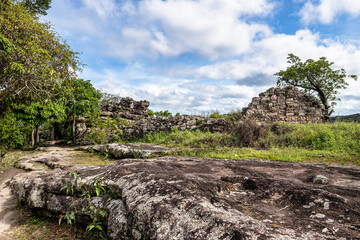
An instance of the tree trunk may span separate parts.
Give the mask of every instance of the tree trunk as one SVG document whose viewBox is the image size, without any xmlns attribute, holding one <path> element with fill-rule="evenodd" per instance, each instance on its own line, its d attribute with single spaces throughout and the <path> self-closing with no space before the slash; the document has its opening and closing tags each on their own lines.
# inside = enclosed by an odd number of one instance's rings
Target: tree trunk
<svg viewBox="0 0 360 240">
<path fill-rule="evenodd" d="M 73 119 L 72 131 L 73 135 L 73 142 L 75 145 L 76 141 L 76 117 L 74 114 Z"/>
<path fill-rule="evenodd" d="M 326 98 L 324 93 L 319 89 L 318 91 L 318 95 L 325 109 L 325 114 L 324 119 L 327 123 L 329 121 L 330 117 L 330 111 L 329 111 L 330 109 L 327 98 Z"/>
<path fill-rule="evenodd" d="M 51 141 L 55 141 L 55 129 L 54 125 L 52 125 L 51 134 Z"/>
<path fill-rule="evenodd" d="M 2 163 L 3 155 L 3 144 L 1 144 L 1 148 L 0 157 L 1 162 L 0 163 Z"/>
<path fill-rule="evenodd" d="M 36 144 L 38 144 L 40 140 L 39 137 L 39 125 L 36 125 Z"/>
<path fill-rule="evenodd" d="M 34 147 L 35 143 L 34 132 L 35 134 L 35 129 L 33 126 L 31 136 L 31 146 Z"/>
</svg>

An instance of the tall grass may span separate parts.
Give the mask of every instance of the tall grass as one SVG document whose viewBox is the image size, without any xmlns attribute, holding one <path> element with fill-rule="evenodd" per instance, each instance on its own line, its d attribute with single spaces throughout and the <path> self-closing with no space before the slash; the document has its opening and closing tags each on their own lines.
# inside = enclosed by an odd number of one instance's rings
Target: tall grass
<svg viewBox="0 0 360 240">
<path fill-rule="evenodd" d="M 309 124 L 277 123 L 271 124 L 260 129 L 250 124 L 241 125 L 231 133 L 217 133 L 203 132 L 199 130 L 193 131 L 183 131 L 175 130 L 169 133 L 165 132 L 152 133 L 136 141 L 158 144 L 176 148 L 171 154 L 176 155 L 223 158 L 252 158 L 286 161 L 299 161 L 350 164 L 360 165 L 360 123 L 353 123 L 337 122 L 335 123 L 315 123 Z"/>
<path fill-rule="evenodd" d="M 311 150 L 326 150 L 338 153 L 354 154 L 360 157 L 360 124 L 358 123 L 334 122 L 336 123 L 319 123 L 305 124 L 283 123 L 277 123 L 272 125 L 265 136 L 258 140 L 258 144 L 264 147 L 269 148 L 278 147 L 282 148 L 287 147 L 303 148 Z"/>
</svg>

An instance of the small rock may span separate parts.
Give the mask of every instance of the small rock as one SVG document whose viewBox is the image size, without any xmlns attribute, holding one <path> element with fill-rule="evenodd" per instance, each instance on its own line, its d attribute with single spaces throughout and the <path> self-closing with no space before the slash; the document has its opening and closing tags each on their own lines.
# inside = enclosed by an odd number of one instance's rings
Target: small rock
<svg viewBox="0 0 360 240">
<path fill-rule="evenodd" d="M 310 208 L 312 206 L 307 205 L 303 205 L 303 208 Z"/>
<path fill-rule="evenodd" d="M 329 209 L 330 203 L 329 202 L 325 202 L 324 205 L 324 209 L 327 210 Z"/>
<path fill-rule="evenodd" d="M 333 223 L 335 221 L 332 219 L 328 219 L 327 218 L 326 223 Z"/>
<path fill-rule="evenodd" d="M 313 201 L 316 203 L 321 203 L 325 202 L 321 199 L 317 199 Z"/>
<path fill-rule="evenodd" d="M 328 178 L 322 175 L 318 175 L 314 177 L 313 182 L 313 183 L 318 184 L 327 184 L 329 182 Z"/>
<path fill-rule="evenodd" d="M 314 216 L 317 218 L 325 218 L 325 215 L 320 213 L 319 213 Z"/>
<path fill-rule="evenodd" d="M 326 228 L 325 227 L 322 231 L 323 233 L 327 233 L 329 230 Z"/>
</svg>

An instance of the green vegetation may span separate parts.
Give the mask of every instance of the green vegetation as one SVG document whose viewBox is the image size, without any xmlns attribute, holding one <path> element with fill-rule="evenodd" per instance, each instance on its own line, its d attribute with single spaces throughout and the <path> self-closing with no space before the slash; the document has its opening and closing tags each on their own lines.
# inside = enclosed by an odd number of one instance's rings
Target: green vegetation
<svg viewBox="0 0 360 240">
<path fill-rule="evenodd" d="M 127 120 L 125 120 L 120 117 L 114 118 L 108 117 L 105 119 L 103 119 L 99 117 L 91 117 L 88 121 L 88 125 L 94 126 L 93 127 L 87 136 L 87 141 L 91 143 L 102 144 L 107 144 L 111 142 L 121 141 L 122 131 L 117 127 L 123 125 L 127 126 L 129 124 Z"/>
<path fill-rule="evenodd" d="M 62 218 L 66 218 L 68 224 L 72 224 L 76 223 L 76 214 L 86 214 L 90 216 L 91 220 L 86 229 L 89 234 L 94 238 L 107 239 L 106 233 L 103 228 L 103 222 L 106 218 L 108 214 L 105 210 L 96 207 L 91 204 L 91 196 L 100 196 L 104 195 L 108 192 L 104 187 L 103 183 L 103 179 L 97 177 L 89 182 L 83 181 L 79 175 L 75 172 L 70 172 L 69 175 L 75 179 L 73 181 L 69 180 L 63 180 L 62 185 L 61 191 L 65 191 L 67 195 L 80 195 L 81 198 L 87 201 L 87 205 L 79 209 L 78 200 L 74 200 L 69 209 L 65 214 L 60 216 L 59 221 L 61 223 Z M 114 194 L 110 191 L 110 196 Z"/>
<path fill-rule="evenodd" d="M 71 159 L 72 163 L 78 165 L 76 164 L 83 165 L 99 165 L 97 166 L 104 165 L 108 165 L 116 161 L 109 156 L 106 157 L 106 158 L 96 153 L 90 152 L 79 151 L 77 152 L 73 152 L 69 154 L 69 157 L 73 158 Z"/>
<path fill-rule="evenodd" d="M 298 57 L 293 54 L 289 54 L 288 61 L 291 65 L 285 71 L 281 71 L 275 74 L 278 78 L 277 86 L 292 86 L 302 88 L 307 93 L 316 93 L 318 97 L 325 109 L 326 113 L 326 120 L 329 120 L 330 115 L 333 113 L 333 109 L 336 103 L 335 101 L 340 99 L 336 97 L 339 89 L 345 89 L 349 84 L 344 80 L 348 77 L 352 78 L 356 80 L 358 76 L 354 75 L 347 76 L 345 69 L 336 70 L 332 70 L 331 67 L 334 63 L 329 61 L 324 57 L 322 57 L 317 61 L 309 59 L 304 62 Z"/>
<path fill-rule="evenodd" d="M 45 99 L 55 99 L 63 92 L 63 88 L 72 78 L 76 77 L 76 71 L 80 70 L 81 65 L 75 52 L 52 30 L 50 24 L 41 22 L 38 18 L 28 12 L 26 8 L 22 4 L 11 1 L 0 1 L 0 31 L 8 49 L 12 46 L 5 55 L 0 51 L 0 101 L 21 101 L 24 99 L 28 99 L 41 101 Z"/>
<path fill-rule="evenodd" d="M 304 124 L 282 123 L 275 123 L 265 127 L 260 127 L 252 125 L 243 126 L 239 125 L 232 133 L 215 133 L 196 131 L 182 131 L 176 130 L 169 133 L 162 132 L 150 134 L 137 141 L 163 145 L 177 149 L 168 153 L 172 155 L 179 155 L 203 157 L 264 159 L 285 161 L 335 163 L 360 165 L 360 124 L 354 123 L 323 123 Z"/>
<path fill-rule="evenodd" d="M 50 8 L 51 2 L 53 0 L 21 0 L 20 3 L 21 4 L 26 8 L 28 12 L 32 14 L 36 14 L 47 15 L 47 13 L 46 11 Z"/>
<path fill-rule="evenodd" d="M 73 79 L 70 85 L 70 89 L 72 90 L 68 92 L 66 96 L 67 98 L 67 104 L 66 108 L 67 115 L 72 117 L 72 134 L 73 142 L 76 143 L 76 116 L 93 116 L 97 114 L 99 110 L 98 108 L 99 104 L 98 105 L 99 99 L 103 96 L 91 85 L 90 81 L 86 81 L 81 79 Z"/>
<path fill-rule="evenodd" d="M 51 28 L 50 24 L 39 20 L 39 15 L 45 15 L 51 4 L 51 0 L 6 0 L 0 2 L 0 134 L 0 155 L 14 147 L 22 148 L 28 145 L 34 146 L 40 143 L 40 132 L 44 130 L 51 131 L 51 139 L 71 139 L 75 142 L 76 135 L 74 131 L 77 117 L 82 116 L 92 116 L 98 114 L 98 102 L 102 95 L 94 88 L 90 82 L 77 78 L 77 72 L 81 70 L 82 65 L 78 59 L 78 53 L 72 50 L 68 44 Z"/>
<path fill-rule="evenodd" d="M 173 116 L 172 113 L 167 110 L 163 111 L 153 112 L 152 110 L 148 110 L 148 113 L 150 117 L 171 117 Z M 177 116 L 181 115 L 177 113 L 176 116 Z"/>
</svg>

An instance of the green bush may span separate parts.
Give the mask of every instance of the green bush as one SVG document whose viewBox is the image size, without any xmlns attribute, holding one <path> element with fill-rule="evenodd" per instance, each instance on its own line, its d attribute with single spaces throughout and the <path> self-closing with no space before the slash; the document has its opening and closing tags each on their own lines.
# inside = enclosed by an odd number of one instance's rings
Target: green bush
<svg viewBox="0 0 360 240">
<path fill-rule="evenodd" d="M 23 129 L 23 124 L 21 121 L 17 120 L 14 114 L 12 113 L 7 113 L 0 117 L 0 156 L 1 160 L 2 158 L 8 150 L 15 147 L 19 147 L 23 146 L 24 142 L 24 137 L 22 132 L 21 129 Z"/>
<path fill-rule="evenodd" d="M 109 117 L 105 120 L 99 117 L 92 117 L 94 118 L 90 118 L 88 124 L 92 126 L 90 133 L 87 135 L 86 140 L 94 144 L 106 144 L 110 142 L 115 142 L 120 140 L 123 134 L 121 129 L 119 129 L 119 126 L 126 126 L 129 124 L 128 121 L 121 118 L 120 117 L 114 118 Z"/>
<path fill-rule="evenodd" d="M 257 125 L 256 123 L 249 121 L 243 121 L 245 122 L 240 122 L 233 130 L 231 134 L 235 140 L 235 142 L 237 146 L 246 147 L 251 147 L 255 146 L 257 141 L 266 134 L 266 127 Z"/>
</svg>

